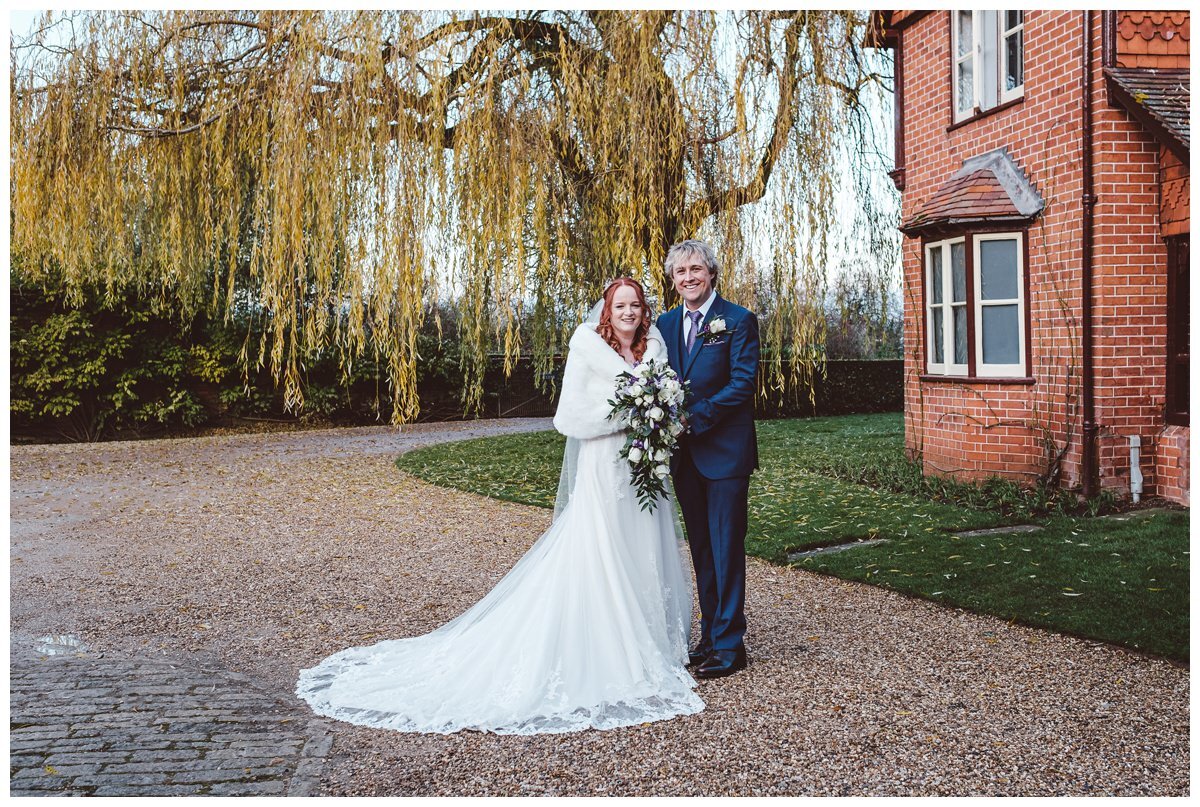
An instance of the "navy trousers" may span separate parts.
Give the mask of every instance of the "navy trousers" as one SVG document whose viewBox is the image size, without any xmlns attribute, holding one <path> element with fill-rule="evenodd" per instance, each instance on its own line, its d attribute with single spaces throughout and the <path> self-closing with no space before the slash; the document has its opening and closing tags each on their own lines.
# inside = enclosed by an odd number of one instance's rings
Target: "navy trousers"
<svg viewBox="0 0 1200 807">
<path fill-rule="evenodd" d="M 742 650 L 746 623 L 744 612 L 745 588 L 745 538 L 747 530 L 747 503 L 749 476 L 715 480 L 706 479 L 697 469 L 688 450 L 681 446 L 674 482 L 676 496 L 683 515 L 694 565 L 701 616 L 701 646 L 710 646 L 716 650 Z"/>
</svg>

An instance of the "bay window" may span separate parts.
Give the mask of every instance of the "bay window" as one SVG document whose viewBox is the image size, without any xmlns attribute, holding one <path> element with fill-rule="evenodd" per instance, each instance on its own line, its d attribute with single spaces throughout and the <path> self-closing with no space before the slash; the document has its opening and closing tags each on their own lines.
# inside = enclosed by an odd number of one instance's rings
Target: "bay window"
<svg viewBox="0 0 1200 807">
<path fill-rule="evenodd" d="M 925 244 L 926 268 L 925 277 L 927 373 L 937 375 L 988 378 L 1023 378 L 1027 376 L 1025 273 L 1023 233 L 978 233 Z"/>
</svg>

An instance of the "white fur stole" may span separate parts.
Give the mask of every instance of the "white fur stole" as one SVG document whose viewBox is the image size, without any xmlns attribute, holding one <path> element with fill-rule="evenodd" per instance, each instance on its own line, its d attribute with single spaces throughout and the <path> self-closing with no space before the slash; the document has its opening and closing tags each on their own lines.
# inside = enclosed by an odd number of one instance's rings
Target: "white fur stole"
<svg viewBox="0 0 1200 807">
<path fill-rule="evenodd" d="M 585 323 L 578 326 L 571 338 L 557 409 L 553 422 L 555 429 L 566 436 L 581 439 L 589 439 L 622 431 L 623 425 L 608 418 L 611 408 L 608 402 L 614 396 L 618 375 L 632 369 L 618 353 L 597 333 L 595 323 Z M 653 359 L 666 364 L 666 348 L 657 327 L 651 326 L 647 339 L 647 348 L 643 360 Z"/>
</svg>

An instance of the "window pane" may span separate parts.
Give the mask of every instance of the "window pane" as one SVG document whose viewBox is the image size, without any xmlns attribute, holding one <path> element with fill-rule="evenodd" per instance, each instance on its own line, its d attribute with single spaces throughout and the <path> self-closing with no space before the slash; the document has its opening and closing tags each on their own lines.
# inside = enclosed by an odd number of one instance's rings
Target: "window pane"
<svg viewBox="0 0 1200 807">
<path fill-rule="evenodd" d="M 951 245 L 952 283 L 953 302 L 964 302 L 966 298 L 965 242 L 960 242 Z"/>
<path fill-rule="evenodd" d="M 1023 11 L 1018 10 L 1016 11 L 1006 11 L 1005 29 L 1009 30 L 1023 23 Z"/>
<path fill-rule="evenodd" d="M 1005 84 L 1006 90 L 1011 90 L 1023 84 L 1023 31 L 1019 31 L 1006 39 L 1006 58 L 1005 63 L 1006 67 Z"/>
<path fill-rule="evenodd" d="M 954 349 L 955 355 L 954 364 L 967 364 L 967 310 L 965 305 L 953 307 L 954 327 Z"/>
<path fill-rule="evenodd" d="M 979 241 L 980 254 L 981 300 L 1009 300 L 1018 298 L 1017 243 L 1015 239 Z"/>
<path fill-rule="evenodd" d="M 944 310 L 941 306 L 933 309 L 933 324 L 930 335 L 933 351 L 933 362 L 940 364 L 944 362 L 944 325 L 943 318 Z"/>
<path fill-rule="evenodd" d="M 974 82 L 972 66 L 972 61 L 970 59 L 956 66 L 958 74 L 958 101 L 957 110 L 960 114 L 969 112 L 974 109 Z"/>
<path fill-rule="evenodd" d="M 943 302 L 943 281 L 942 258 L 942 249 L 939 245 L 929 252 L 931 267 L 931 299 L 933 304 L 939 304 Z"/>
<path fill-rule="evenodd" d="M 984 364 L 1020 364 L 1019 349 L 1018 305 L 998 305 L 982 307 L 982 351 Z"/>
<path fill-rule="evenodd" d="M 962 56 L 971 52 L 973 45 L 973 34 L 972 29 L 973 11 L 957 11 L 958 19 L 957 56 Z"/>
<path fill-rule="evenodd" d="M 982 109 L 990 109 L 998 103 L 999 95 L 999 69 L 998 60 L 999 40 L 998 23 L 999 11 L 980 11 L 975 22 L 979 26 L 980 58 L 977 68 L 979 72 L 980 96 L 977 100 L 977 105 Z"/>
</svg>

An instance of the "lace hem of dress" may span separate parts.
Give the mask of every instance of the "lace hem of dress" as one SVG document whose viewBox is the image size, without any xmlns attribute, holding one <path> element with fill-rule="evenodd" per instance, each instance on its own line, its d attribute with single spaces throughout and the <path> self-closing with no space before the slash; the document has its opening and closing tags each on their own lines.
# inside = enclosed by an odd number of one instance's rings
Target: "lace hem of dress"
<svg viewBox="0 0 1200 807">
<path fill-rule="evenodd" d="M 307 702 L 316 714 L 361 726 L 413 733 L 450 734 L 466 730 L 503 735 L 524 735 L 570 733 L 592 729 L 605 730 L 640 725 L 698 713 L 704 710 L 704 703 L 690 688 L 696 682 L 685 674 L 688 685 L 679 680 L 671 682 L 689 687 L 685 691 L 600 703 L 590 707 L 575 707 L 566 712 L 527 716 L 518 719 L 486 721 L 471 720 L 458 716 L 420 720 L 400 713 L 340 706 L 330 703 L 322 694 L 342 670 L 317 668 L 302 671 L 296 689 L 296 695 Z"/>
</svg>

